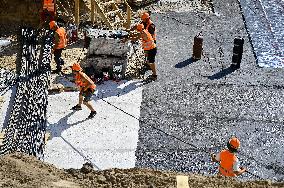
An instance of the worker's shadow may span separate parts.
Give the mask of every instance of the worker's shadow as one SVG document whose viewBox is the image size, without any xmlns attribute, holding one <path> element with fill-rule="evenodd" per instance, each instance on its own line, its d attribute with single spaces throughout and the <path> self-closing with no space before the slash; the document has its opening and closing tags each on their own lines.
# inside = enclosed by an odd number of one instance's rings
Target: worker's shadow
<svg viewBox="0 0 284 188">
<path fill-rule="evenodd" d="M 211 76 L 208 76 L 208 79 L 213 80 L 220 79 L 232 73 L 236 70 L 239 69 L 235 66 L 231 66 L 227 68 L 222 70 L 219 72 Z"/>
<path fill-rule="evenodd" d="M 55 137 L 59 137 L 60 138 L 67 144 L 76 152 L 82 157 L 83 157 L 84 161 L 91 163 L 91 164 L 99 170 L 100 170 L 99 167 L 94 164 L 89 156 L 80 151 L 67 140 L 62 136 L 62 132 L 67 129 L 74 125 L 79 124 L 87 120 L 88 119 L 86 119 L 70 124 L 67 123 L 69 117 L 71 117 L 75 112 L 76 111 L 72 111 L 64 117 L 60 119 L 57 123 L 51 124 L 47 127 L 47 132 L 50 133 L 48 140 L 50 140 Z"/>
<path fill-rule="evenodd" d="M 106 98 L 114 96 L 116 96 L 118 97 L 126 94 L 137 89 L 138 88 L 143 86 L 143 81 L 137 81 L 129 82 L 125 80 L 120 81 L 122 82 L 117 83 L 113 81 L 108 81 L 103 84 L 99 85 L 97 85 L 97 91 L 96 95 L 94 95 L 93 99 L 96 100 L 98 100 L 102 98 Z"/>
<path fill-rule="evenodd" d="M 50 134 L 49 140 L 55 137 L 61 137 L 61 135 L 63 131 L 68 129 L 72 126 L 79 124 L 87 120 L 88 119 L 81 120 L 74 123 L 68 124 L 67 122 L 69 117 L 71 117 L 75 112 L 76 111 L 72 111 L 62 118 L 56 123 L 52 124 L 49 124 L 47 127 L 47 132 L 51 133 Z"/>
</svg>

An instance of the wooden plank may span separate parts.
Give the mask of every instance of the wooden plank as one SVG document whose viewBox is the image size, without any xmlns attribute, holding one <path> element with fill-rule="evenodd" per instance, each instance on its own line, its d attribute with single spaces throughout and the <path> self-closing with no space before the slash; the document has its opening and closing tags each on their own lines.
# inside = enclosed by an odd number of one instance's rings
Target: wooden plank
<svg viewBox="0 0 284 188">
<path fill-rule="evenodd" d="M 5 137 L 4 133 L 5 132 L 0 132 L 0 139 L 4 139 L 4 135 Z"/>
<path fill-rule="evenodd" d="M 177 177 L 176 175 L 177 187 L 178 188 L 189 188 L 188 180 L 188 176 L 184 176 L 178 175 Z"/>
<path fill-rule="evenodd" d="M 95 17 L 94 19 L 95 15 L 95 10 L 94 6 L 95 8 L 94 1 L 95 0 L 91 0 L 91 21 L 93 25 L 95 21 Z"/>
<path fill-rule="evenodd" d="M 80 7 L 79 9 L 80 3 L 79 5 L 79 0 L 75 0 L 75 15 L 74 13 L 75 17 L 75 23 L 78 27 L 80 22 L 79 15 Z"/>
<path fill-rule="evenodd" d="M 113 27 L 110 22 L 109 20 L 104 13 L 97 0 L 94 0 L 95 8 L 97 9 L 98 13 L 105 23 L 109 28 L 109 29 L 113 29 Z"/>
<path fill-rule="evenodd" d="M 127 18 L 126 25 L 126 29 L 130 29 L 131 24 L 132 10 L 130 6 L 129 5 L 126 0 L 125 1 L 125 3 L 127 7 Z"/>
<path fill-rule="evenodd" d="M 124 22 L 124 18 L 121 13 L 119 8 L 118 8 L 116 3 L 112 3 L 112 5 L 113 9 L 117 11 L 117 14 L 120 19 Z"/>
</svg>

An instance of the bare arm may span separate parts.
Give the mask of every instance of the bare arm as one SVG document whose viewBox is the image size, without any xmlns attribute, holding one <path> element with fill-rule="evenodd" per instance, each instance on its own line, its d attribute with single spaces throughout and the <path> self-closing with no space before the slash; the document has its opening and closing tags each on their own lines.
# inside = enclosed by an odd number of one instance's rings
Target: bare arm
<svg viewBox="0 0 284 188">
<path fill-rule="evenodd" d="M 127 37 L 129 38 L 126 38 L 122 39 L 122 42 L 125 42 L 129 40 L 133 41 L 137 41 L 138 40 L 141 38 L 141 34 L 136 32 L 130 32 L 129 36 Z"/>
<path fill-rule="evenodd" d="M 238 176 L 244 173 L 244 171 L 245 173 L 247 169 L 243 167 L 242 168 L 241 166 L 239 171 L 234 171 L 234 173 Z"/>
<path fill-rule="evenodd" d="M 218 162 L 220 161 L 216 160 L 216 156 L 213 152 L 211 155 L 211 157 L 212 161 L 214 162 Z"/>
</svg>

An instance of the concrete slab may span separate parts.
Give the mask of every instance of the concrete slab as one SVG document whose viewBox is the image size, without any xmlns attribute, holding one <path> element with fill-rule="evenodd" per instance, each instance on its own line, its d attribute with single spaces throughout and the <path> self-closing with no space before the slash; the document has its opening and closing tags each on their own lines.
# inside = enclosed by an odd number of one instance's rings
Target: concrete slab
<svg viewBox="0 0 284 188">
<path fill-rule="evenodd" d="M 71 92 L 58 94 L 49 96 L 49 103 L 47 112 L 48 126 L 47 130 L 50 134 L 50 138 L 46 146 L 45 161 L 54 164 L 60 168 L 81 168 L 84 162 L 90 162 L 99 169 L 116 168 L 130 168 L 135 166 L 135 154 L 138 138 L 139 123 L 137 119 L 125 114 L 122 110 L 129 113 L 138 118 L 140 115 L 140 107 L 142 99 L 142 90 L 140 81 L 123 81 L 119 83 L 109 81 L 97 86 L 98 90 L 97 95 L 93 97 L 94 106 L 98 114 L 92 119 L 86 119 L 90 112 L 84 105 L 82 111 L 74 111 L 70 110 L 73 106 L 77 104 L 78 96 L 78 92 Z M 101 97 L 110 103 L 121 109 L 121 111 L 101 100 Z"/>
</svg>

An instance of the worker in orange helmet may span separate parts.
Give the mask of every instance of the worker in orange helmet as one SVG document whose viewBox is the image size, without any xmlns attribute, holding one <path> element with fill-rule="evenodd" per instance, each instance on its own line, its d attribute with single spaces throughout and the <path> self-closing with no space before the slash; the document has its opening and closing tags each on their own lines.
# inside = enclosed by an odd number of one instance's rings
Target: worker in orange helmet
<svg viewBox="0 0 284 188">
<path fill-rule="evenodd" d="M 157 74 L 155 62 L 155 58 L 157 53 L 157 49 L 156 44 L 151 34 L 145 29 L 143 24 L 137 24 L 135 27 L 138 32 L 134 35 L 133 33 L 130 38 L 127 38 L 133 41 L 141 40 L 142 42 L 142 46 L 144 50 L 144 53 L 146 58 L 146 62 L 152 71 L 152 75 L 148 78 L 146 79 L 157 80 Z"/>
<path fill-rule="evenodd" d="M 145 12 L 141 14 L 141 16 L 142 24 L 143 24 L 145 29 L 150 33 L 155 43 L 156 43 L 156 28 L 153 22 L 151 21 L 149 13 Z"/>
<path fill-rule="evenodd" d="M 155 80 L 157 80 L 157 75 L 156 71 L 155 58 L 157 51 L 156 44 L 151 34 L 145 29 L 143 24 L 138 24 L 136 27 L 136 29 L 139 33 L 135 39 L 134 37 L 134 40 L 139 39 L 141 39 L 142 43 L 142 47 L 143 47 L 146 59 L 148 64 L 152 71 L 152 76 L 151 74 L 150 79 Z"/>
<path fill-rule="evenodd" d="M 95 92 L 96 86 L 92 80 L 84 73 L 83 74 L 81 66 L 77 63 L 74 63 L 71 67 L 74 74 L 75 82 L 76 85 L 79 86 L 79 102 L 76 106 L 72 107 L 72 110 L 82 110 L 82 106 L 81 108 L 82 103 L 87 106 L 90 110 L 91 111 L 89 116 L 87 117 L 89 118 L 93 118 L 97 113 L 91 103 L 91 98 Z"/>
<path fill-rule="evenodd" d="M 65 30 L 63 27 L 59 27 L 55 21 L 52 21 L 49 23 L 50 29 L 55 31 L 54 38 L 54 46 L 52 50 L 52 53 L 54 53 L 54 59 L 56 63 L 56 69 L 55 73 L 60 73 L 64 64 L 64 62 L 61 56 L 62 52 L 62 51 L 67 45 L 67 35 Z"/>
<path fill-rule="evenodd" d="M 238 138 L 234 137 L 232 137 L 227 144 L 228 149 L 222 151 L 216 155 L 215 154 L 211 154 L 212 161 L 220 163 L 219 164 L 219 174 L 225 176 L 231 177 L 235 177 L 240 175 L 246 172 L 246 168 L 240 166 L 239 160 L 235 154 L 238 150 L 240 147 L 240 142 Z"/>
</svg>

